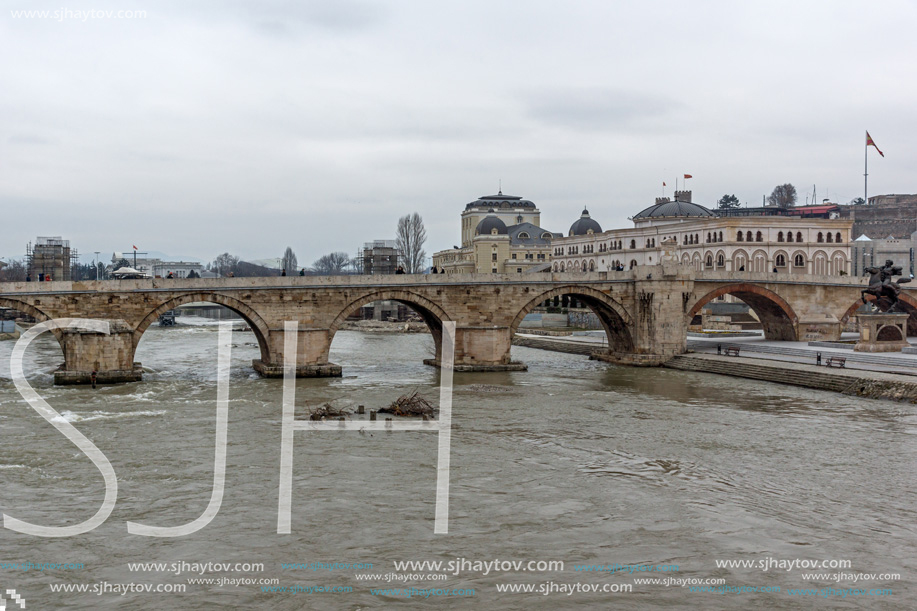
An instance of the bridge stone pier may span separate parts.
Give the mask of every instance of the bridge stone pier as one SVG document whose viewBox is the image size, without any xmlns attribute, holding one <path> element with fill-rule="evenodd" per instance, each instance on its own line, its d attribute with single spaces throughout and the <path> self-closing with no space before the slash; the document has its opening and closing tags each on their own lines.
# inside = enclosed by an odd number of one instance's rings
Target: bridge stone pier
<svg viewBox="0 0 917 611">
<path fill-rule="evenodd" d="M 523 370 L 525 365 L 511 359 L 512 338 L 526 314 L 549 299 L 567 294 L 594 310 L 608 336 L 608 349 L 596 358 L 623 364 L 658 365 L 685 350 L 687 325 L 706 303 L 729 293 L 748 303 L 761 319 L 767 338 L 787 340 L 834 339 L 857 309 L 865 279 L 858 278 L 739 272 L 699 272 L 672 262 L 617 272 L 520 274 L 422 275 L 121 280 L 117 281 L 0 283 L 0 306 L 14 308 L 39 319 L 84 318 L 110 321 L 111 334 L 106 335 L 73 329 L 54 330 L 64 354 L 64 363 L 55 374 L 56 383 L 87 383 L 95 370 L 100 382 L 134 381 L 140 378 L 139 364 L 133 361 L 142 335 L 164 312 L 187 303 L 208 302 L 224 306 L 241 315 L 257 338 L 261 357 L 253 361 L 253 368 L 266 378 L 283 376 L 284 321 L 298 321 L 296 374 L 303 377 L 341 376 L 341 366 L 328 361 L 334 334 L 361 306 L 379 300 L 394 300 L 409 306 L 424 319 L 434 340 L 436 355 L 427 363 L 440 364 L 443 321 L 456 322 L 455 370 L 460 371 Z M 908 293 L 901 298 L 911 315 L 912 330 L 917 332 L 917 301 Z"/>
</svg>

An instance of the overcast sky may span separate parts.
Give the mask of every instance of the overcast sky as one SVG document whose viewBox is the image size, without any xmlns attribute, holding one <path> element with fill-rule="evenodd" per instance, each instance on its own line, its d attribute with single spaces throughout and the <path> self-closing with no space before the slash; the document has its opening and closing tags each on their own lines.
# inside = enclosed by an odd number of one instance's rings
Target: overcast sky
<svg viewBox="0 0 917 611">
<path fill-rule="evenodd" d="M 278 257 L 291 245 L 303 265 L 334 249 L 353 253 L 364 241 L 393 238 L 398 216 L 418 211 L 427 223 L 427 254 L 459 243 L 463 204 L 498 189 L 535 201 L 549 230 L 566 232 L 585 205 L 605 229 L 623 226 L 686 172 L 696 202 L 711 206 L 726 192 L 753 206 L 778 183 L 794 183 L 804 204 L 809 193 L 841 203 L 863 195 L 864 131 L 868 129 L 886 158 L 870 149 L 870 194 L 915 192 L 917 5 L 912 2 L 783 2 L 443 1 L 281 0 L 201 2 L 177 1 L 15 0 L 4 2 L 0 22 L 0 207 L 2 214 L 1 257 L 18 257 L 37 235 L 62 235 L 81 251 L 152 250 L 210 260 L 225 250 L 246 259 Z M 142 18 L 15 18 L 13 10 L 145 11 Z"/>
</svg>

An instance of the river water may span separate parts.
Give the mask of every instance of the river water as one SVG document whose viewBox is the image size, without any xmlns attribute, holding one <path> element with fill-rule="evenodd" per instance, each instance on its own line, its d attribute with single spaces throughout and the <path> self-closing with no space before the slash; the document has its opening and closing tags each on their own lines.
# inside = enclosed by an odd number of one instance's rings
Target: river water
<svg viewBox="0 0 917 611">
<path fill-rule="evenodd" d="M 105 453 L 119 477 L 118 503 L 106 523 L 89 533 L 71 538 L 40 538 L 0 529 L 0 563 L 73 563 L 83 568 L 22 569 L 0 564 L 0 591 L 15 589 L 32 609 L 359 609 L 395 606 L 494 609 L 555 609 L 559 608 L 674 609 L 917 608 L 915 587 L 917 411 L 914 406 L 726 377 L 669 370 L 616 367 L 571 355 L 514 347 L 512 356 L 529 364 L 528 372 L 455 374 L 449 534 L 433 534 L 438 435 L 424 432 L 297 432 L 295 441 L 292 535 L 277 535 L 282 380 L 258 379 L 249 364 L 259 354 L 253 334 L 237 331 L 233 336 L 226 489 L 220 512 L 206 528 L 181 538 L 150 538 L 127 534 L 126 521 L 173 527 L 196 519 L 208 505 L 213 475 L 216 386 L 216 322 L 200 318 L 193 325 L 148 330 L 137 352 L 147 372 L 141 383 L 98 388 L 53 387 L 50 372 L 63 358 L 52 338 L 35 340 L 26 359 L 26 376 L 41 395 Z M 10 382 L 11 341 L 0 344 L 0 505 L 4 514 L 41 525 L 60 526 L 82 522 L 96 513 L 104 494 L 103 478 L 87 457 L 27 405 Z M 341 333 L 332 344 L 332 360 L 344 366 L 344 378 L 297 380 L 297 418 L 327 401 L 339 407 L 378 408 L 415 389 L 437 404 L 440 372 L 421 363 L 432 354 L 432 339 L 425 335 Z M 461 570 L 395 569 L 395 561 L 453 561 L 467 559 Z M 471 563 L 497 561 L 563 561 L 563 567 L 527 570 Z M 184 593 L 119 592 L 120 584 L 185 585 Z M 269 587 L 314 589 L 294 594 L 263 591 L 262 579 L 278 581 Z M 200 578 L 251 580 L 240 585 L 188 583 Z M 241 564 L 204 573 L 191 563 Z M 725 580 L 716 591 L 695 591 L 702 580 Z M 813 561 L 846 568 L 803 569 L 798 561 Z M 576 570 L 586 565 L 627 565 L 625 570 Z M 750 561 L 753 568 L 717 567 L 717 561 Z M 128 563 L 189 563 L 139 570 Z M 51 591 L 62 584 L 90 589 L 84 593 Z M 498 591 L 509 586 L 535 586 L 532 593 Z M 409 579 L 429 574 L 449 573 L 446 580 Z M 632 591 L 588 592 L 591 587 L 618 589 L 630 585 Z M 853 581 L 836 574 L 877 574 Z M 410 597 L 394 588 L 417 588 Z"/>
</svg>

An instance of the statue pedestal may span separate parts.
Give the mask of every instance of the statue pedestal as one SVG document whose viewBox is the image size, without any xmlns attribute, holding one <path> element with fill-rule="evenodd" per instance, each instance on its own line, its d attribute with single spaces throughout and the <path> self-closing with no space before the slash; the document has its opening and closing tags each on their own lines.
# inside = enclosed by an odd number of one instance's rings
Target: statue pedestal
<svg viewBox="0 0 917 611">
<path fill-rule="evenodd" d="M 909 346 L 906 337 L 907 322 L 909 315 L 905 313 L 878 313 L 861 314 L 857 316 L 860 329 L 860 338 L 853 350 L 860 352 L 899 352 L 904 348 Z"/>
</svg>

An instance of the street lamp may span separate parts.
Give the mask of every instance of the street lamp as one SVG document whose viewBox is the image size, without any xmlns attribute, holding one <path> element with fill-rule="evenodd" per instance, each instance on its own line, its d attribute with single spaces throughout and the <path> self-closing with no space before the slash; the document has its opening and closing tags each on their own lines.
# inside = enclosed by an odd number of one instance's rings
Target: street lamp
<svg viewBox="0 0 917 611">
<path fill-rule="evenodd" d="M 96 279 L 98 282 L 99 278 L 99 272 L 98 263 L 99 265 L 98 257 L 100 253 L 100 251 L 93 251 L 96 256 L 95 265 Z"/>
</svg>

